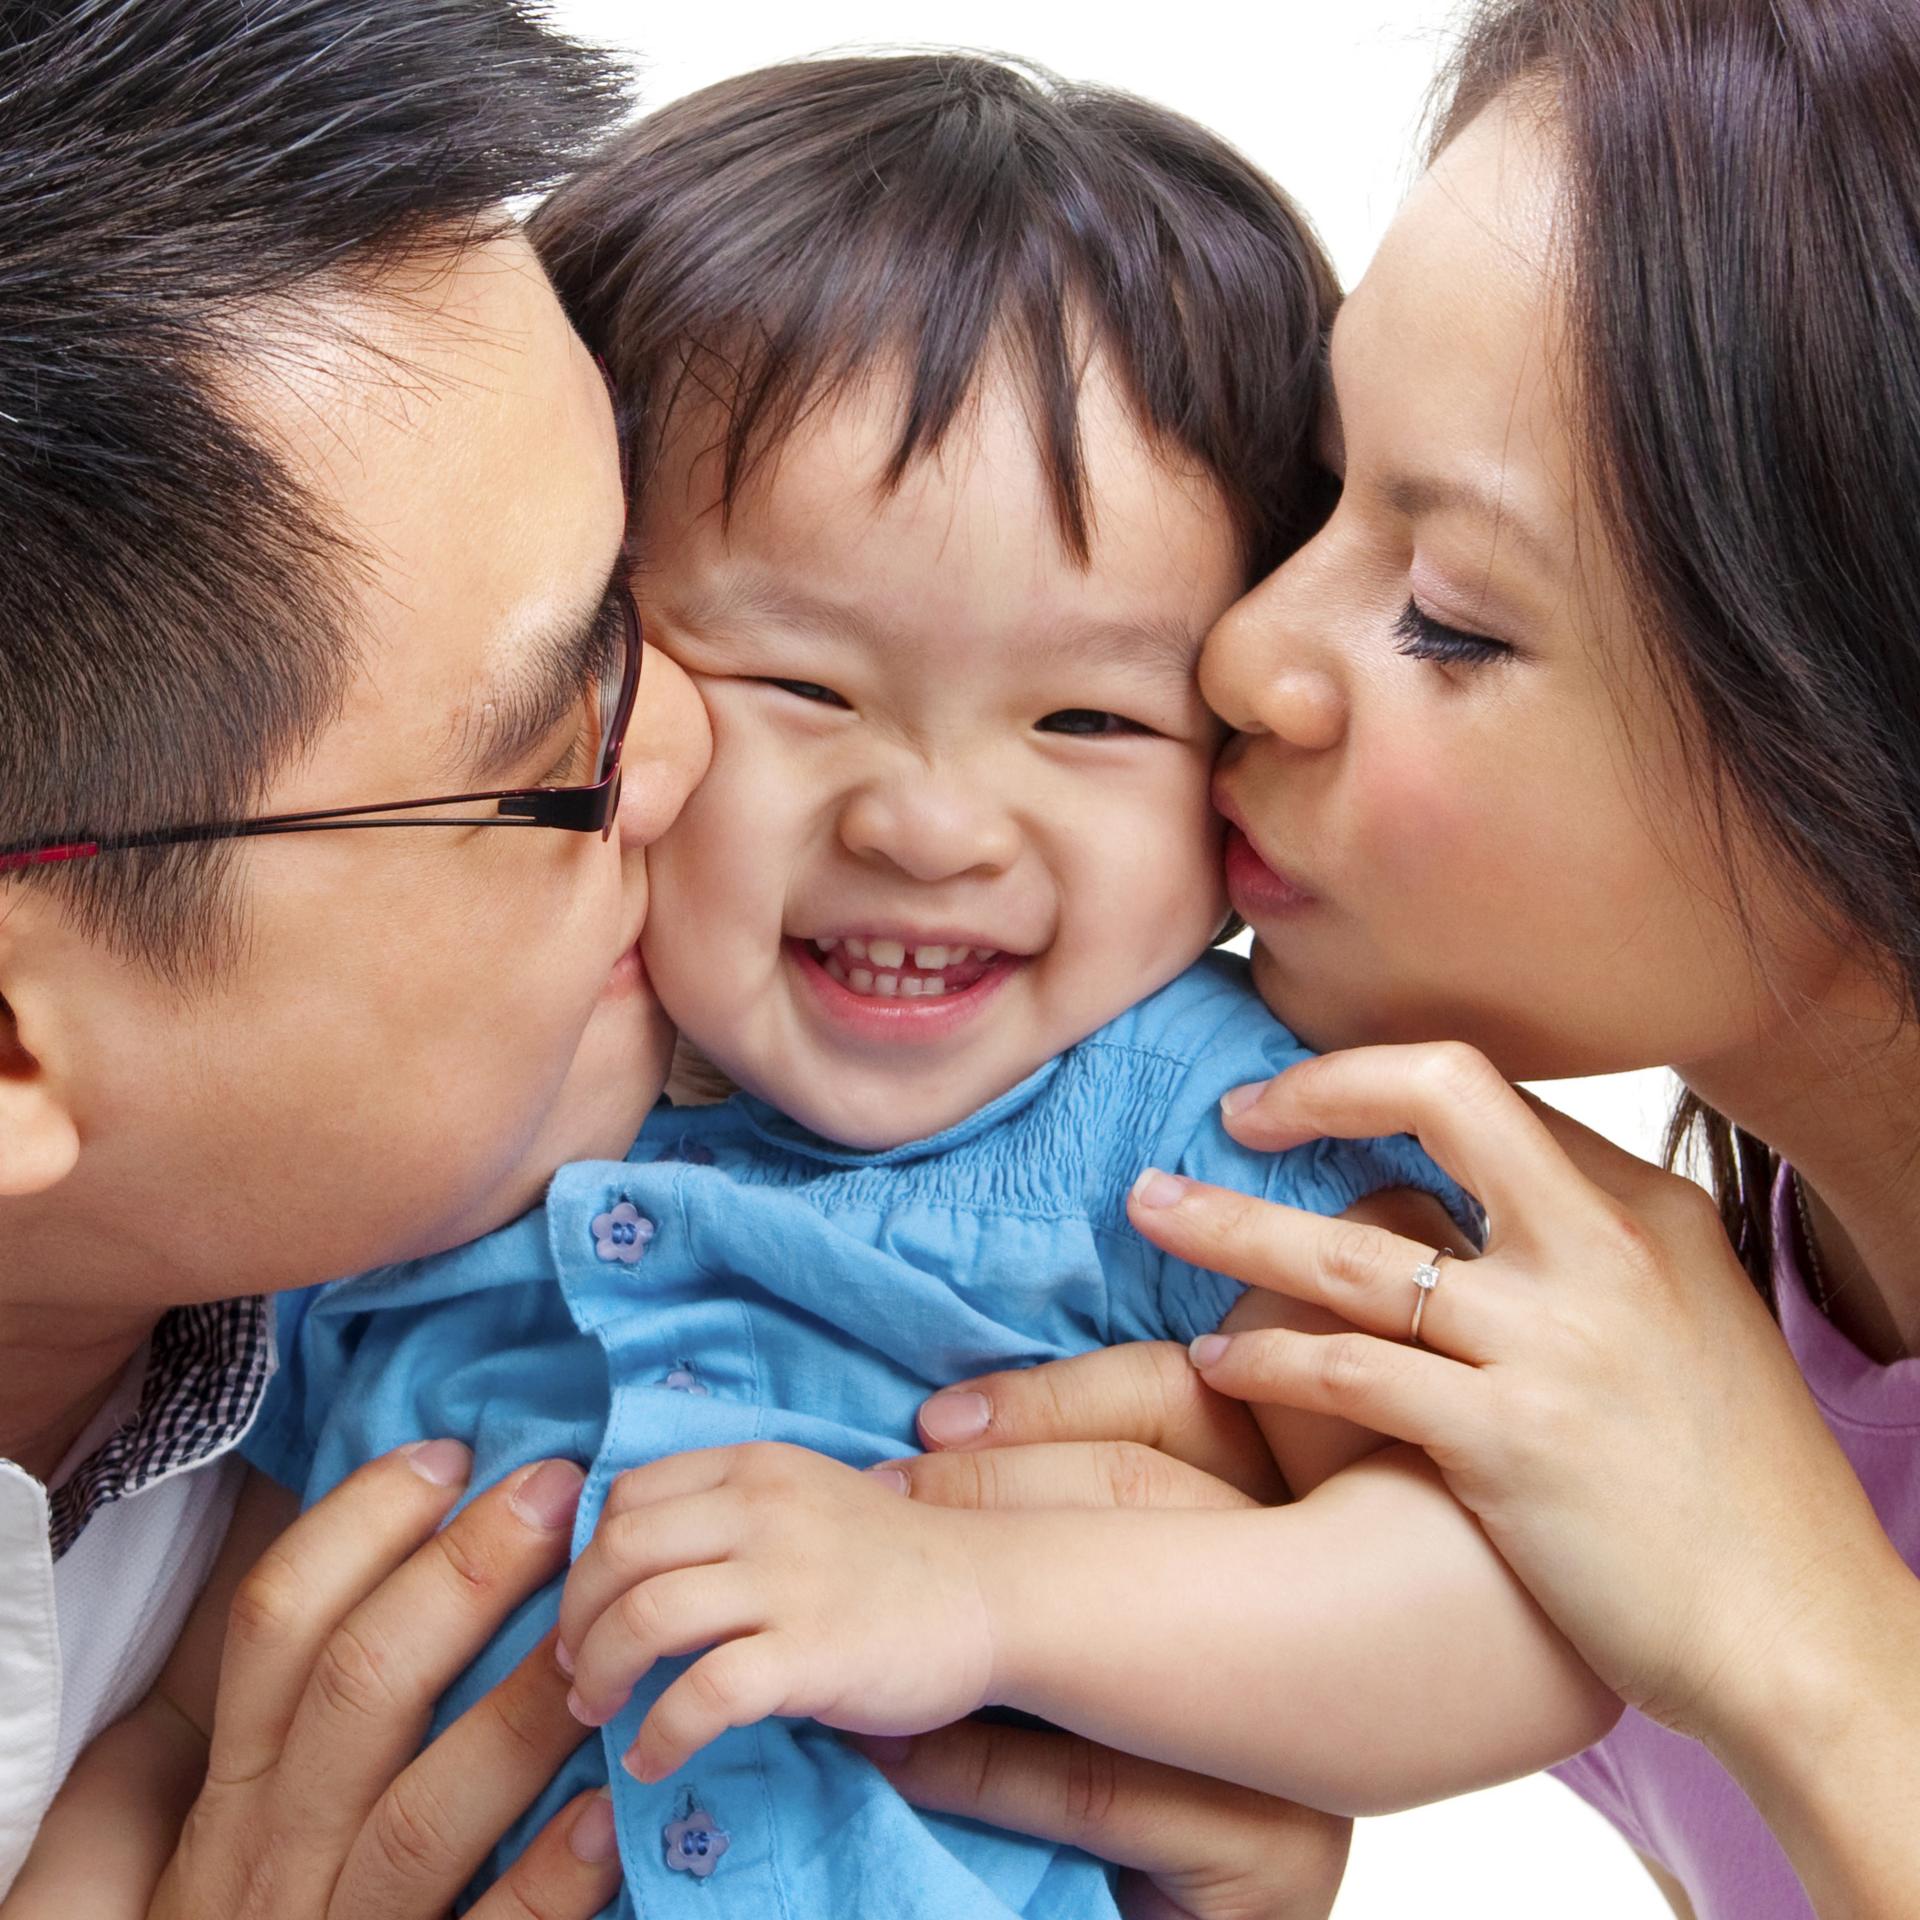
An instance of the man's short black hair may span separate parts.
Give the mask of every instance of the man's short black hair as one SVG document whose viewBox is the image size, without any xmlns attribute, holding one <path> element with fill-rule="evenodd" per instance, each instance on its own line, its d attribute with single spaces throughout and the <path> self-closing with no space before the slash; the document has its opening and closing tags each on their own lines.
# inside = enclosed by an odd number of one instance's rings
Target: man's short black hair
<svg viewBox="0 0 1920 1920">
<path fill-rule="evenodd" d="M 905 397 L 886 481 L 894 485 L 963 418 L 983 376 L 1006 365 L 1019 377 L 1064 545 L 1085 561 L 1094 516 L 1079 439 L 1079 393 L 1090 350 L 1105 353 L 1144 427 L 1216 482 L 1237 522 L 1250 584 L 1318 528 L 1331 497 L 1310 447 L 1338 281 L 1308 222 L 1282 191 L 1221 137 L 1159 104 L 1002 57 L 943 51 L 799 61 L 730 78 L 659 110 L 625 132 L 543 204 L 528 228 L 577 327 L 612 368 L 634 430 L 641 484 L 684 408 L 716 410 L 724 458 L 723 503 L 816 407 L 867 383 L 876 364 L 899 369 Z"/>
<path fill-rule="evenodd" d="M 629 97 L 622 67 L 556 32 L 531 0 L 0 0 L 0 843 L 229 817 L 255 806 L 269 776 L 334 717 L 353 664 L 336 534 L 227 397 L 243 343 L 235 318 L 430 243 L 490 231 L 504 199 L 551 183 L 620 119 Z M 175 849 L 113 855 L 5 881 L 62 887 L 85 929 L 160 967 L 187 969 L 218 954 L 224 928 L 217 853 Z"/>
</svg>

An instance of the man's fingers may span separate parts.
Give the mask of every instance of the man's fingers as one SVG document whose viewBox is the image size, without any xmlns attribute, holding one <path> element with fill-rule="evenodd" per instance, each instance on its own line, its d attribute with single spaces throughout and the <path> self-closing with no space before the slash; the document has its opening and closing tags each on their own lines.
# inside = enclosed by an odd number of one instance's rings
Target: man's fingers
<svg viewBox="0 0 1920 1920">
<path fill-rule="evenodd" d="M 1021 1446 L 978 1453 L 930 1454 L 888 1463 L 875 1472 L 900 1476 L 911 1496 L 929 1504 L 968 1509 L 1028 1510 L 1051 1509 L 1232 1509 L 1271 1504 L 1283 1496 L 1277 1470 L 1262 1485 L 1263 1499 L 1138 1443 L 1100 1441 Z"/>
<path fill-rule="evenodd" d="M 233 1783 L 252 1779 L 276 1762 L 321 1648 L 340 1622 L 432 1534 L 465 1489 L 471 1466 L 470 1452 L 454 1441 L 435 1440 L 396 1450 L 361 1467 L 285 1531 L 240 1584 L 232 1604 L 223 1654 L 210 1768 L 214 1781 Z"/>
<path fill-rule="evenodd" d="M 385 1788 L 414 1755 L 434 1702 L 521 1602 L 564 1567 L 583 1474 L 571 1461 L 547 1461 L 521 1470 L 479 1496 L 345 1617 L 319 1650 L 279 1762 L 279 1776 L 290 1803 L 312 1809 L 299 1834 L 303 1849 L 342 1850 Z"/>
<path fill-rule="evenodd" d="M 376 1803 L 349 1854 L 335 1898 L 336 1909 L 359 1920 L 418 1920 L 445 1912 L 513 1820 L 535 1801 L 588 1731 L 567 1710 L 565 1681 L 554 1664 L 550 1634 L 503 1680 L 469 1709 L 403 1770 Z"/>
<path fill-rule="evenodd" d="M 574 1800 L 545 1827 L 519 1859 L 468 1913 L 468 1920 L 593 1920 L 617 1895 L 621 1877 L 611 1799 L 603 1789 Z M 430 1910 L 422 1909 L 421 1920 L 426 1920 Z"/>
<path fill-rule="evenodd" d="M 924 1809 L 959 1815 L 1083 1850 L 1151 1876 L 1167 1902 L 1158 1909 L 1211 1920 L 1325 1920 L 1344 1865 L 1349 1825 L 1251 1791 L 1101 1748 L 1077 1736 L 970 1721 L 908 1741 L 853 1740 L 908 1801 Z M 1154 1909 L 1147 1904 L 1133 1908 L 1142 1917 Z"/>
<path fill-rule="evenodd" d="M 1195 1378 L 1181 1348 L 1173 1342 L 1131 1342 L 1027 1369 L 998 1372 L 955 1385 L 925 1401 L 918 1416 L 921 1436 L 931 1453 L 1064 1441 L 1125 1440 L 1171 1456 L 1235 1486 L 1259 1501 L 1278 1497 L 1280 1483 L 1264 1441 L 1244 1410 L 1209 1393 Z"/>
</svg>

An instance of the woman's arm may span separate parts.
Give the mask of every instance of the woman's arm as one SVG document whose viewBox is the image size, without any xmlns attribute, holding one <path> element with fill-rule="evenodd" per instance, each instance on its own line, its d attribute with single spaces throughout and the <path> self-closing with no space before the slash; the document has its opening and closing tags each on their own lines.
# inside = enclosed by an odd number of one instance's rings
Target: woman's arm
<svg viewBox="0 0 1920 1920">
<path fill-rule="evenodd" d="M 1367 1137 L 1405 1128 L 1488 1205 L 1494 1234 L 1482 1259 L 1447 1268 L 1423 1319 L 1422 1350 L 1405 1344 L 1414 1270 L 1430 1250 L 1390 1234 L 1352 1235 L 1311 1216 L 1193 1185 L 1133 1217 L 1167 1251 L 1330 1310 L 1363 1331 L 1324 1338 L 1275 1330 L 1237 1336 L 1200 1354 L 1208 1382 L 1225 1392 L 1345 1417 L 1423 1447 L 1546 1611 L 1620 1697 L 1714 1750 L 1769 1822 L 1822 1914 L 1836 1920 L 1909 1913 L 1920 1873 L 1920 1585 L 1893 1548 L 1703 1194 L 1523 1097 L 1468 1048 L 1372 1048 L 1313 1061 L 1282 1076 L 1228 1123 L 1245 1144 L 1281 1149 L 1320 1135 Z"/>
</svg>

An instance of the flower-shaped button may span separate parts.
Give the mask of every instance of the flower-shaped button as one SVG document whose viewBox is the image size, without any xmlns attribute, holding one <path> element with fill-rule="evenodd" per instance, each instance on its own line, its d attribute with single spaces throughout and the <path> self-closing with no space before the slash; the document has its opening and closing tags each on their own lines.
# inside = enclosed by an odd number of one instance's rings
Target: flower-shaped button
<svg viewBox="0 0 1920 1920">
<path fill-rule="evenodd" d="M 683 1871 L 703 1879 L 712 1874 L 730 1845 L 730 1835 L 718 1827 L 709 1813 L 697 1806 L 682 1817 L 667 1824 L 663 1829 L 666 1865 L 670 1870 Z"/>
<path fill-rule="evenodd" d="M 681 1360 L 662 1379 L 661 1384 L 669 1390 L 699 1397 L 709 1397 L 710 1390 L 700 1379 L 691 1361 Z"/>
<path fill-rule="evenodd" d="M 634 1265 L 640 1261 L 655 1231 L 654 1223 L 641 1214 L 631 1202 L 623 1199 L 608 1211 L 594 1217 L 590 1224 L 597 1256 L 602 1261 Z"/>
</svg>

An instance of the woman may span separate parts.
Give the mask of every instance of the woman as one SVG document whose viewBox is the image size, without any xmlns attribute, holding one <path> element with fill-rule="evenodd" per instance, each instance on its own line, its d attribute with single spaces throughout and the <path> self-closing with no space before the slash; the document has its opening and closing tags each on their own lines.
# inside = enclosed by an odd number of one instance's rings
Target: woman
<svg viewBox="0 0 1920 1920">
<path fill-rule="evenodd" d="M 1482 9 L 1455 73 L 1434 159 L 1336 329 L 1327 443 L 1345 492 L 1328 527 L 1215 631 L 1204 668 L 1209 699 L 1243 734 L 1221 778 L 1237 906 L 1255 928 L 1262 991 L 1328 1057 L 1247 1096 L 1228 1124 L 1250 1145 L 1410 1127 L 1490 1208 L 1488 1250 L 1473 1263 L 1200 1188 L 1134 1212 L 1141 1231 L 1188 1258 L 1337 1311 L 1362 1332 L 1325 1339 L 1277 1331 L 1199 1342 L 1193 1359 L 1220 1392 L 1337 1413 L 1425 1448 L 1559 1626 L 1636 1713 L 1566 1772 L 1703 1920 L 1909 1913 L 1920 1896 L 1920 1582 L 1920 1395 L 1920 1175 L 1920 540 L 1920 23 L 1903 0 L 1524 0 Z M 1684 1077 L 1729 1231 L 1693 1186 L 1648 1169 L 1514 1092 L 1509 1080 L 1637 1068 L 1666 1060 Z M 1043 1435 L 1018 1387 L 985 1384 L 996 1438 Z"/>
</svg>

